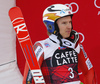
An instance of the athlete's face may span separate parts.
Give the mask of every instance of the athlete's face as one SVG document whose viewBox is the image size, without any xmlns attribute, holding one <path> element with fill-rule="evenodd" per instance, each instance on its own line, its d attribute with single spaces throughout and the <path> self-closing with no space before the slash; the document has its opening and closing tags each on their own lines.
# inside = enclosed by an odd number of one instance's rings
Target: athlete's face
<svg viewBox="0 0 100 84">
<path fill-rule="evenodd" d="M 62 36 L 64 38 L 68 38 L 70 35 L 72 28 L 72 21 L 71 16 L 67 16 L 62 18 L 61 18 L 57 20 L 57 23 L 59 28 L 59 32 Z"/>
</svg>

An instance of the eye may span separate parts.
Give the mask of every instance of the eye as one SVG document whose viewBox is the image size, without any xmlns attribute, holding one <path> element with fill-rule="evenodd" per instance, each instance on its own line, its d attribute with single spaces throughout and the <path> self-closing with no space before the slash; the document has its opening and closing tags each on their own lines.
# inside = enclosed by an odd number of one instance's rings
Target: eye
<svg viewBox="0 0 100 84">
<path fill-rule="evenodd" d="M 72 21 L 68 22 L 71 23 L 72 23 Z"/>
<path fill-rule="evenodd" d="M 62 24 L 67 24 L 67 22 L 62 22 Z"/>
</svg>

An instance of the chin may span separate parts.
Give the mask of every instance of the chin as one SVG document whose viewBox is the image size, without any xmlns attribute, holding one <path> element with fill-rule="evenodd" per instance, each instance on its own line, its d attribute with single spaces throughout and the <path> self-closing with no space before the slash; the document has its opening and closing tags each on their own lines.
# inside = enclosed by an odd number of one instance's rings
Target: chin
<svg viewBox="0 0 100 84">
<path fill-rule="evenodd" d="M 66 35 L 68 36 L 62 37 L 65 39 L 70 37 L 70 35 Z"/>
</svg>

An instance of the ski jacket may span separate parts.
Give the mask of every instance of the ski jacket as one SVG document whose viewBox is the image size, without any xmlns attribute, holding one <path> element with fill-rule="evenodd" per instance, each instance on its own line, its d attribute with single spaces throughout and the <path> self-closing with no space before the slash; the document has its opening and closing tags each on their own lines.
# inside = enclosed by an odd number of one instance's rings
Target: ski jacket
<svg viewBox="0 0 100 84">
<path fill-rule="evenodd" d="M 34 46 L 35 53 L 37 57 L 37 59 L 39 63 L 45 80 L 46 84 L 79 84 L 81 83 L 80 80 L 78 72 L 78 67 L 83 71 L 81 72 L 85 75 L 84 76 L 90 71 L 93 69 L 93 66 L 90 61 L 82 45 L 82 44 L 79 43 L 79 34 L 75 31 L 73 30 L 71 34 L 70 38 L 65 39 L 61 39 L 57 36 L 53 34 L 49 36 L 50 37 L 46 39 L 41 41 L 36 42 Z M 32 80 L 32 76 L 29 68 L 26 63 L 26 65 L 24 74 L 24 78 L 23 83 L 28 84 L 34 84 L 34 81 Z M 93 75 L 94 77 L 94 72 Z M 90 84 L 92 84 L 91 82 Z M 94 82 L 93 84 L 95 84 Z"/>
</svg>

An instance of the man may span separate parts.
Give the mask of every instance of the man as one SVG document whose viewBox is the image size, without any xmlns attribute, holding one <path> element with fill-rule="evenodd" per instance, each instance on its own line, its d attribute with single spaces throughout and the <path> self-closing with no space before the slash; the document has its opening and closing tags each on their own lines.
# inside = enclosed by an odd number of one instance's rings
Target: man
<svg viewBox="0 0 100 84">
<path fill-rule="evenodd" d="M 84 52 L 83 54 L 83 49 L 82 44 L 80 44 L 79 38 L 79 34 L 74 30 L 73 29 L 72 22 L 72 18 L 73 14 L 71 10 L 66 6 L 62 4 L 55 4 L 48 7 L 44 10 L 43 17 L 43 21 L 47 28 L 48 32 L 49 38 L 46 39 L 41 41 L 36 42 L 34 46 L 35 53 L 43 74 L 46 84 L 81 84 L 81 82 L 78 73 L 78 67 L 82 70 L 84 78 L 84 84 L 96 84 L 95 77 L 95 73 L 92 65 L 88 57 Z M 34 84 L 32 78 L 32 76 L 26 63 L 25 72 L 23 83 L 26 84 Z"/>
</svg>

